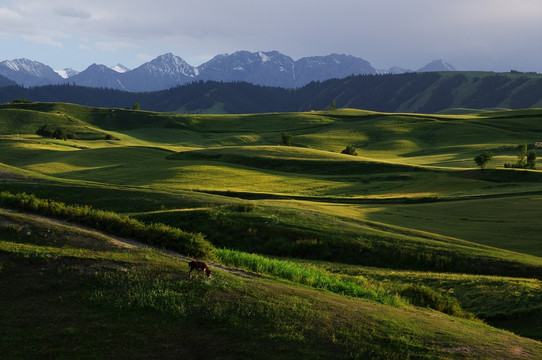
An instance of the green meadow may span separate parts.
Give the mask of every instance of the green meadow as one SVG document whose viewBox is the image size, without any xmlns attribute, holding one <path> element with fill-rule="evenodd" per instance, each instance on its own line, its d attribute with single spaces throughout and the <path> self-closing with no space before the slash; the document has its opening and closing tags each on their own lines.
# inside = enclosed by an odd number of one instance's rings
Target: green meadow
<svg viewBox="0 0 542 360">
<path fill-rule="evenodd" d="M 542 224 L 539 220 L 542 195 L 542 170 L 503 167 L 518 160 L 518 145 L 527 144 L 530 152 L 542 138 L 542 110 L 457 111 L 452 114 L 379 113 L 353 109 L 309 112 L 232 115 L 189 115 L 88 107 L 59 103 L 0 104 L 0 209 L 0 297 L 10 311 L 0 316 L 0 349 L 6 349 L 9 358 L 114 358 L 124 354 L 139 358 L 229 354 L 225 358 L 315 358 L 447 359 L 542 358 Z M 213 278 L 188 280 L 187 256 L 207 260 L 213 269 Z M 70 136 L 58 139 L 42 137 L 35 133 L 43 124 Z M 473 157 L 487 150 L 494 154 L 484 170 L 477 166 Z M 118 245 L 114 237 L 141 242 L 141 246 Z M 357 157 L 340 153 L 349 145 L 355 146 Z M 290 147 L 283 143 L 283 133 L 291 136 Z"/>
</svg>

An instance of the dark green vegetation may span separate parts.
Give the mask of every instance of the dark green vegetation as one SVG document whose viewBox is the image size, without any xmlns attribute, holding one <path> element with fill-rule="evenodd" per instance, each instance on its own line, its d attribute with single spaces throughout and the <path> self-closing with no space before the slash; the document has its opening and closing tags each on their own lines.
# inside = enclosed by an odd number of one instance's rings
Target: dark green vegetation
<svg viewBox="0 0 542 360">
<path fill-rule="evenodd" d="M 538 109 L 455 115 L 391 114 L 345 109 L 318 112 L 239 115 L 176 115 L 124 109 L 88 108 L 69 104 L 20 102 L 0 106 L 0 206 L 24 213 L 0 212 L 0 302 L 7 311 L 0 314 L 0 347 L 11 358 L 195 358 L 197 353 L 212 358 L 361 358 L 402 359 L 481 358 L 539 358 L 542 354 L 542 280 L 540 204 L 542 197 L 542 171 L 503 167 L 518 160 L 518 143 L 537 153 L 534 143 L 542 141 L 542 111 Z M 214 262 L 212 280 L 188 280 L 186 258 L 176 258 L 168 253 L 120 243 L 109 236 L 118 236 Z M 54 139 L 35 134 L 43 125 L 95 136 Z M 484 170 L 478 169 L 474 156 L 487 151 L 494 155 Z M 36 214 L 77 224 L 78 228 L 36 217 Z M 348 143 L 359 155 L 340 154 Z M 224 265 L 259 274 L 231 272 Z M 284 134 L 291 136 L 289 147 L 283 142 Z"/>
<path fill-rule="evenodd" d="M 13 81 L 1 75 L 0 76 L 0 87 L 14 86 L 14 87 L 18 85 Z"/>
<path fill-rule="evenodd" d="M 3 87 L 0 81 L 0 103 L 25 98 L 36 101 L 58 101 L 76 103 L 83 105 L 130 108 L 137 103 L 145 110 L 187 113 L 251 113 L 304 111 L 342 108 L 346 107 L 388 112 L 463 113 L 469 109 L 519 108 L 542 107 L 542 75 L 538 74 L 512 72 L 508 73 L 476 72 L 444 72 L 440 73 L 418 73 L 375 75 L 362 75 L 311 83 L 299 89 L 289 89 L 259 86 L 245 83 L 197 82 L 163 91 L 143 93 L 135 93 L 66 85 L 37 87 L 29 89 L 15 86 Z"/>
</svg>

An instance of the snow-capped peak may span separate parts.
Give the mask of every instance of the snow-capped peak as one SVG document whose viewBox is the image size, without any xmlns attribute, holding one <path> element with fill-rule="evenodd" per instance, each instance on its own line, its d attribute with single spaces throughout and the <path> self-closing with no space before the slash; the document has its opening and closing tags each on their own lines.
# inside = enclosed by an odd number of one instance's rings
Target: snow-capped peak
<svg viewBox="0 0 542 360">
<path fill-rule="evenodd" d="M 40 76 L 47 72 L 51 71 L 51 68 L 41 63 L 27 59 L 23 58 L 22 59 L 8 60 L 1 63 L 11 70 L 17 72 L 26 72 L 34 75 L 35 76 Z"/>
<path fill-rule="evenodd" d="M 62 77 L 62 78 L 67 79 L 73 76 L 78 74 L 79 72 L 74 70 L 71 68 L 66 68 L 62 70 L 56 70 L 54 71 Z"/>
<path fill-rule="evenodd" d="M 271 57 L 270 57 L 265 53 L 261 51 L 258 52 L 258 53 L 261 58 L 263 63 L 270 61 L 271 59 Z"/>
<path fill-rule="evenodd" d="M 130 69 L 123 65 L 119 63 L 111 67 L 111 69 L 119 73 L 124 73 L 130 71 Z"/>
<path fill-rule="evenodd" d="M 150 72 L 157 74 L 160 74 L 160 76 L 171 76 L 175 77 L 182 76 L 195 77 L 194 67 L 190 65 L 183 59 L 171 53 L 167 53 L 158 57 L 151 61 L 142 65 L 137 69 L 145 69 Z"/>
</svg>

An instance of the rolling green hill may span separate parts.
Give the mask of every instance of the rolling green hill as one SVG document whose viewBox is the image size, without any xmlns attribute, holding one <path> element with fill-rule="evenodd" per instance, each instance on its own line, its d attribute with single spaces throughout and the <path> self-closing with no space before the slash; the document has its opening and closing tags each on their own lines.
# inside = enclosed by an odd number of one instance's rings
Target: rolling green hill
<svg viewBox="0 0 542 360">
<path fill-rule="evenodd" d="M 105 341 L 75 323 L 97 323 L 109 330 L 112 348 L 95 350 L 112 357 L 124 349 L 120 340 L 124 333 L 136 355 L 144 345 L 162 355 L 166 348 L 185 356 L 201 350 L 211 335 L 219 346 L 204 353 L 212 357 L 225 350 L 234 358 L 248 358 L 250 353 L 275 359 L 269 349 L 278 349 L 278 358 L 364 358 L 538 358 L 541 354 L 541 340 L 542 256 L 540 244 L 539 199 L 542 195 L 542 171 L 504 168 L 504 164 L 516 162 L 518 144 L 526 144 L 536 152 L 535 143 L 542 140 L 542 109 L 488 111 L 456 114 L 385 113 L 348 109 L 309 112 L 229 115 L 188 115 L 81 106 L 61 103 L 0 104 L 0 186 L 2 207 L 57 218 L 190 255 L 198 253 L 215 263 L 216 280 L 192 282 L 183 277 L 187 263 L 152 250 L 124 250 L 94 237 L 76 242 L 78 235 L 60 235 L 59 225 L 43 224 L 28 232 L 26 225 L 38 221 L 2 211 L 0 285 L 20 295 L 12 299 L 3 298 L 15 312 L 0 319 L 10 330 L 0 337 L 15 359 L 23 357 L 16 335 L 29 330 L 15 315 L 25 313 L 27 323 L 43 318 L 51 336 L 32 331 L 24 341 L 38 340 L 33 357 L 39 357 L 38 347 L 49 357 L 71 357 L 71 344 L 83 341 L 83 357 L 92 358 L 94 344 Z M 43 125 L 70 130 L 74 136 L 65 140 L 39 137 L 35 131 Z M 27 312 L 37 288 L 46 292 L 40 307 L 51 310 L 51 317 L 40 311 Z M 485 150 L 494 154 L 486 170 L 478 169 L 473 158 Z M 261 277 L 237 278 L 224 265 L 259 273 Z M 66 317 L 53 332 L 53 314 L 69 310 L 75 320 Z M 340 153 L 348 144 L 356 147 L 357 157 Z M 117 324 L 135 322 L 143 335 Z M 167 331 L 187 337 L 176 346 Z M 38 267 L 48 279 L 42 286 L 35 278 Z M 189 335 L 185 327 L 197 324 L 205 329 Z M 24 268 L 19 282 L 11 281 L 15 268 Z M 284 146 L 282 133 L 291 134 L 292 146 Z M 120 286 L 122 282 L 141 290 L 141 295 Z M 207 302 L 199 303 L 189 294 L 201 294 Z M 52 300 L 60 296 L 69 300 L 59 304 Z M 516 336 L 482 323 L 516 332 Z M 232 349 L 243 341 L 238 354 Z M 127 293 L 132 300 L 120 301 Z M 148 280 L 158 275 L 159 283 Z M 155 331 L 162 323 L 166 330 Z"/>
</svg>

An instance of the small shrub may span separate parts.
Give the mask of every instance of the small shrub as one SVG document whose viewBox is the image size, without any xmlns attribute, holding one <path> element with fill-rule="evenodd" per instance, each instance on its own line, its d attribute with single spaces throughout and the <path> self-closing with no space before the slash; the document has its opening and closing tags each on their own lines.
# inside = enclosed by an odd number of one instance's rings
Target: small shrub
<svg viewBox="0 0 542 360">
<path fill-rule="evenodd" d="M 16 104 L 29 104 L 33 102 L 29 100 L 25 97 L 22 99 L 17 99 L 13 100 L 13 103 Z"/>
<path fill-rule="evenodd" d="M 471 319 L 475 317 L 472 314 L 462 309 L 460 304 L 455 298 L 441 294 L 426 286 L 417 284 L 411 284 L 399 292 L 400 296 L 408 300 L 413 305 L 422 307 L 426 307 L 451 315 Z"/>
<path fill-rule="evenodd" d="M 340 152 L 343 154 L 351 155 L 353 156 L 357 156 L 358 154 L 355 147 L 352 145 L 348 145 L 345 149 Z"/>
<path fill-rule="evenodd" d="M 225 207 L 233 211 L 238 212 L 248 213 L 252 212 L 256 209 L 256 205 L 247 202 L 245 203 L 233 204 Z"/>
</svg>

